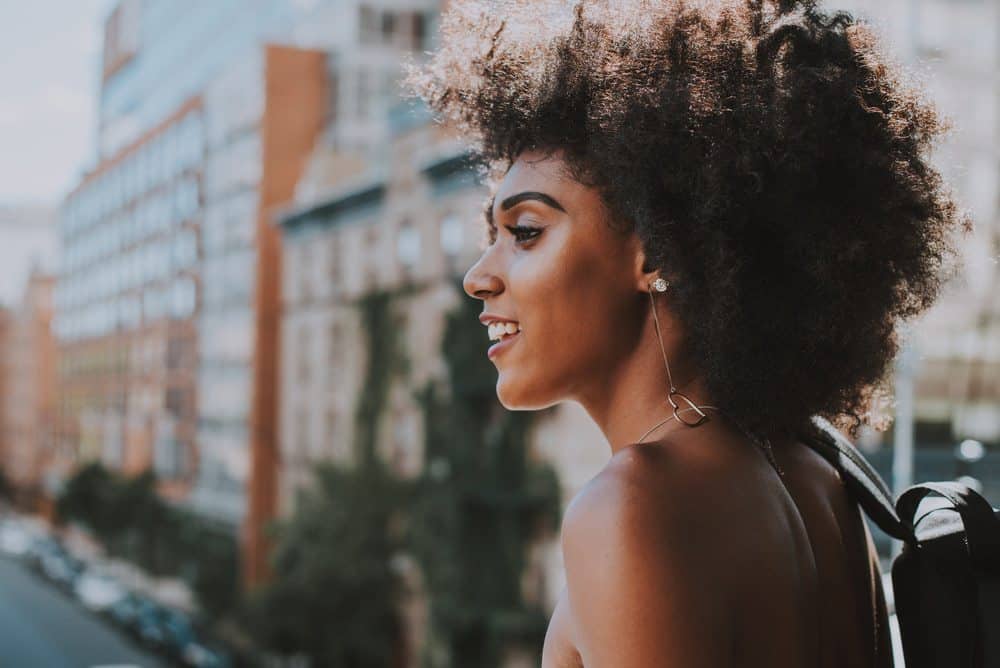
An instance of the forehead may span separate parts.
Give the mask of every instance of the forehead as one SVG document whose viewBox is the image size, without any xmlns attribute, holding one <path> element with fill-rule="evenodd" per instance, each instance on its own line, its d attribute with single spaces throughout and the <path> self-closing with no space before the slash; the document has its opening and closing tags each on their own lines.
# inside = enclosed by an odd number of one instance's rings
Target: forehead
<svg viewBox="0 0 1000 668">
<path fill-rule="evenodd" d="M 543 186 L 550 189 L 566 190 L 576 183 L 568 176 L 566 164 L 559 158 L 558 154 L 549 155 L 544 153 L 532 151 L 522 153 L 511 166 L 502 179 L 497 190 L 496 200 L 500 201 L 507 196 L 520 192 L 529 186 L 535 189 L 539 189 Z"/>
</svg>

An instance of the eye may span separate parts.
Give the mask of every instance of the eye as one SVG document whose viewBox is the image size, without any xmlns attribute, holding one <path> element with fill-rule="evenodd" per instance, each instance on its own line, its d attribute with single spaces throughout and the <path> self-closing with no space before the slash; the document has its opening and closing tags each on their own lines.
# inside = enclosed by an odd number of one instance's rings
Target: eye
<svg viewBox="0 0 1000 668">
<path fill-rule="evenodd" d="M 514 237 L 517 243 L 523 243 L 537 237 L 541 232 L 543 228 L 521 225 L 510 225 L 506 227 Z"/>
</svg>

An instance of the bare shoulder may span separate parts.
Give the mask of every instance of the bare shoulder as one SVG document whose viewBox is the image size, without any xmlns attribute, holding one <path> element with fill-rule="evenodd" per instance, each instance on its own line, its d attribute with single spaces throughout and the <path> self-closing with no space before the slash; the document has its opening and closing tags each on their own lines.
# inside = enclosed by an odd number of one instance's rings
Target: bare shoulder
<svg viewBox="0 0 1000 668">
<path fill-rule="evenodd" d="M 603 470 L 580 491 L 567 507 L 563 520 L 563 533 L 584 533 L 593 522 L 628 522 L 628 526 L 659 535 L 665 532 L 681 532 L 689 548 L 715 549 L 710 529 L 745 520 L 754 508 L 746 503 L 748 495 L 767 491 L 767 484 L 778 484 L 762 453 L 752 451 L 750 443 L 721 439 L 706 438 L 682 443 L 657 443 L 624 448 L 613 456 Z"/>
<path fill-rule="evenodd" d="M 575 496 L 566 509 L 563 520 L 563 538 L 582 538 L 595 528 L 640 529 L 652 530 L 657 534 L 677 528 L 675 523 L 683 520 L 683 513 L 676 502 L 693 490 L 687 483 L 691 472 L 684 463 L 662 448 L 629 447 L 616 454 L 600 472 Z"/>
<path fill-rule="evenodd" d="M 567 599 L 575 643 L 586 666 L 647 666 L 667 658 L 687 666 L 728 666 L 730 621 L 724 590 L 715 585 L 711 554 L 715 551 L 710 508 L 692 514 L 692 469 L 681 460 L 675 461 L 661 448 L 637 448 L 623 450 L 574 498 L 564 515 L 561 540 L 567 579 Z"/>
</svg>

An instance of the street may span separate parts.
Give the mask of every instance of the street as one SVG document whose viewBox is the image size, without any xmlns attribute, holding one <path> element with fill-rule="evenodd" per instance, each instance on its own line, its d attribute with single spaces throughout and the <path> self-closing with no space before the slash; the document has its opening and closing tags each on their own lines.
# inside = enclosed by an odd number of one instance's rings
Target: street
<svg viewBox="0 0 1000 668">
<path fill-rule="evenodd" d="M 71 598 L 36 576 L 23 565 L 11 559 L 0 558 L 0 666 L 16 668 L 77 668 L 103 666 L 152 668 L 166 665 L 162 661 L 136 649 L 110 626 L 80 606 Z"/>
</svg>

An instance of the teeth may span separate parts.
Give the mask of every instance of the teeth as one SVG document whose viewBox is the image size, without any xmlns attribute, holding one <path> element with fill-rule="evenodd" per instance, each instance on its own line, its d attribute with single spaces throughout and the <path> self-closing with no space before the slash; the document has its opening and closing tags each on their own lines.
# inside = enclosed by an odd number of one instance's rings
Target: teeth
<svg viewBox="0 0 1000 668">
<path fill-rule="evenodd" d="M 519 323 L 509 322 L 503 323 L 496 322 L 488 324 L 488 336 L 490 340 L 499 340 L 505 336 L 513 334 L 520 331 Z"/>
</svg>

